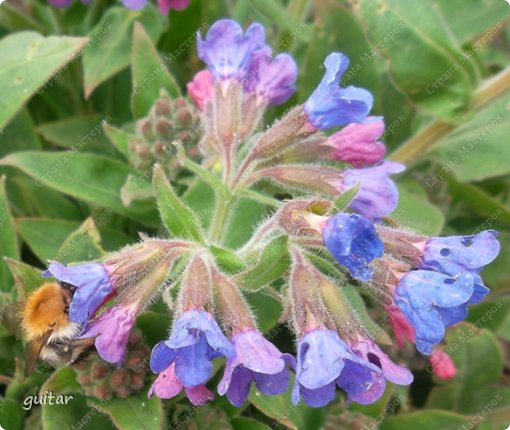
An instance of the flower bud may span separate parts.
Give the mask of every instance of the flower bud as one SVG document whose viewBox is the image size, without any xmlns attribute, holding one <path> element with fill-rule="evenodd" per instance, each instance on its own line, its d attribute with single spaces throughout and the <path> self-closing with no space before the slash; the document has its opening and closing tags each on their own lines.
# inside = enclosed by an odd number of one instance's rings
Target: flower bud
<svg viewBox="0 0 510 430">
<path fill-rule="evenodd" d="M 165 118 L 159 118 L 155 124 L 155 128 L 157 137 L 160 139 L 166 140 L 170 140 L 172 138 L 172 134 L 173 130 L 171 121 Z"/>
<path fill-rule="evenodd" d="M 289 280 L 289 288 L 295 326 L 296 332 L 300 335 L 317 328 L 334 327 L 334 323 L 331 319 L 323 302 L 320 291 L 318 287 L 323 276 L 314 266 L 305 259 L 301 252 L 297 247 L 293 247 L 291 253 L 293 264 Z"/>
<path fill-rule="evenodd" d="M 158 117 L 169 117 L 171 113 L 171 108 L 169 100 L 168 100 L 164 98 L 159 98 L 156 102 L 153 109 L 154 109 L 154 114 Z"/>
<path fill-rule="evenodd" d="M 232 281 L 222 274 L 216 268 L 212 268 L 212 277 L 217 307 L 218 305 L 219 312 L 226 326 L 230 328 L 233 333 L 240 332 L 255 328 L 255 323 L 248 306 L 244 298 L 240 292 L 235 286 Z"/>
<path fill-rule="evenodd" d="M 205 255 L 203 251 L 199 251 L 192 257 L 187 266 L 182 277 L 180 295 L 178 301 L 180 309 L 179 313 L 184 312 L 190 309 L 205 309 L 210 307 L 212 303 L 212 289 L 211 291 L 212 282 L 209 257 Z"/>
<path fill-rule="evenodd" d="M 240 112 L 242 96 L 242 89 L 239 84 L 230 81 L 227 86 L 224 82 L 216 82 L 214 89 L 214 118 L 213 125 L 217 139 L 220 141 L 225 148 L 231 148 L 238 134 L 238 130 L 240 127 L 241 117 Z"/>
<path fill-rule="evenodd" d="M 284 203 L 276 215 L 278 224 L 282 228 L 288 233 L 295 236 L 306 235 L 315 235 L 322 230 L 316 230 L 315 226 L 310 223 L 310 216 L 318 216 L 326 214 L 331 207 L 331 202 L 326 200 L 314 199 L 303 199 L 301 200 L 291 200 Z"/>
<path fill-rule="evenodd" d="M 334 168 L 325 166 L 307 165 L 297 165 L 285 165 L 270 167 L 257 171 L 250 176 L 247 182 L 252 183 L 262 179 L 271 178 L 284 185 L 308 191 L 318 192 L 323 194 L 332 195 L 340 195 L 337 183 L 341 172 Z"/>
<path fill-rule="evenodd" d="M 316 128 L 312 130 L 306 127 L 306 114 L 301 106 L 294 109 L 262 134 L 256 143 L 253 150 L 257 158 L 261 159 L 265 159 L 273 157 L 290 146 L 296 144 L 301 140 L 316 132 Z"/>
<path fill-rule="evenodd" d="M 150 141 L 154 140 L 155 136 L 153 129 L 152 121 L 148 118 L 144 118 L 144 119 L 139 120 L 136 125 L 138 134 L 141 134 L 145 140 Z"/>
</svg>

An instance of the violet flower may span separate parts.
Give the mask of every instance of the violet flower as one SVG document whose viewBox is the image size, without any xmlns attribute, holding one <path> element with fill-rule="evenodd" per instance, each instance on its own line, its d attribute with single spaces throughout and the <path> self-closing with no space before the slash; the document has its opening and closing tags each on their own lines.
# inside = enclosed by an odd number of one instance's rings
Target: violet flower
<svg viewBox="0 0 510 430">
<path fill-rule="evenodd" d="M 415 245 L 423 252 L 418 266 L 423 269 L 433 270 L 451 276 L 456 276 L 463 272 L 468 271 L 473 275 L 475 285 L 475 289 L 472 296 L 469 301 L 469 304 L 475 304 L 481 302 L 490 291 L 484 284 L 482 279 L 479 274 L 483 267 L 492 262 L 498 255 L 500 251 L 500 244 L 497 238 L 499 234 L 493 230 L 487 230 L 474 235 L 442 237 L 431 237 L 424 243 Z"/>
<path fill-rule="evenodd" d="M 381 369 L 375 365 L 362 359 L 353 353 L 334 331 L 325 329 L 315 329 L 302 336 L 299 340 L 297 350 L 297 363 L 295 384 L 292 393 L 292 402 L 298 405 L 300 397 L 311 407 L 321 407 L 334 400 L 336 385 L 347 392 L 348 401 L 354 401 L 364 404 L 375 402 L 383 393 L 380 388 L 385 388 L 380 381 L 382 374 Z"/>
<path fill-rule="evenodd" d="M 118 305 L 109 308 L 95 320 L 88 325 L 80 336 L 80 338 L 95 338 L 95 346 L 102 359 L 110 363 L 121 364 L 124 358 L 128 341 L 130 331 L 134 325 L 138 308 L 136 304 L 126 306 Z"/>
<path fill-rule="evenodd" d="M 171 364 L 175 363 L 175 373 L 185 387 L 192 387 L 204 384 L 210 376 L 213 368 L 212 360 L 217 357 L 232 357 L 235 353 L 234 348 L 225 336 L 211 314 L 203 310 L 192 309 L 183 313 L 175 322 L 169 340 L 158 343 L 153 349 L 150 364 L 153 372 L 158 373 L 167 369 Z"/>
<path fill-rule="evenodd" d="M 175 373 L 175 363 L 173 363 L 165 370 L 160 373 L 152 385 L 148 393 L 148 397 L 150 398 L 154 395 L 162 399 L 168 399 L 177 396 L 182 390 L 184 388 L 186 395 L 193 405 L 201 405 L 206 402 L 214 399 L 214 394 L 203 385 L 201 385 L 190 387 L 185 387 Z"/>
<path fill-rule="evenodd" d="M 430 355 L 435 344 L 439 343 L 444 337 L 446 328 L 464 319 L 467 315 L 467 305 L 474 291 L 474 280 L 472 274 L 468 272 L 463 272 L 457 276 L 453 277 L 432 271 L 422 270 L 414 270 L 404 275 L 395 290 L 395 303 L 401 310 L 415 330 L 415 341 L 417 349 L 424 354 Z"/>
<path fill-rule="evenodd" d="M 325 245 L 338 262 L 348 269 L 351 275 L 357 280 L 367 282 L 371 279 L 373 272 L 368 266 L 371 261 L 383 255 L 383 243 L 379 238 L 373 224 L 362 216 L 355 214 L 342 213 L 340 212 L 329 218 L 324 224 L 322 232 Z"/>
<path fill-rule="evenodd" d="M 373 104 L 373 98 L 369 91 L 357 87 L 351 86 L 344 88 L 339 88 L 339 82 L 342 76 L 348 67 L 349 61 L 347 57 L 340 53 L 330 53 L 325 61 L 326 72 L 321 82 L 305 103 L 305 110 L 308 115 L 308 121 L 317 128 L 322 130 L 355 122 L 359 123 L 363 122 L 371 109 Z"/>
<path fill-rule="evenodd" d="M 390 179 L 390 175 L 399 173 L 405 170 L 405 166 L 397 162 L 384 161 L 374 166 L 361 169 L 349 169 L 344 171 L 341 176 L 341 191 L 345 192 L 359 183 L 360 187 L 357 193 L 350 203 L 349 208 L 358 213 L 371 220 L 377 220 L 391 213 L 397 207 L 399 194 L 394 182 Z"/>
<path fill-rule="evenodd" d="M 248 398 L 251 383 L 254 382 L 257 388 L 266 395 L 276 395 L 284 392 L 288 389 L 289 375 L 288 363 L 294 367 L 294 358 L 290 355 L 281 353 L 273 344 L 268 341 L 255 329 L 249 329 L 233 336 L 232 340 L 235 350 L 235 356 L 228 358 L 224 375 L 218 387 L 219 395 L 227 394 L 228 399 L 235 406 L 240 407 Z"/>
<path fill-rule="evenodd" d="M 99 308 L 103 304 L 114 294 L 114 286 L 109 271 L 105 265 L 97 263 L 86 263 L 66 266 L 58 262 L 51 262 L 47 270 L 43 272 L 43 276 L 48 277 L 52 276 L 61 281 L 76 287 L 69 310 L 69 315 L 72 322 L 82 324 L 89 320 Z"/>
</svg>

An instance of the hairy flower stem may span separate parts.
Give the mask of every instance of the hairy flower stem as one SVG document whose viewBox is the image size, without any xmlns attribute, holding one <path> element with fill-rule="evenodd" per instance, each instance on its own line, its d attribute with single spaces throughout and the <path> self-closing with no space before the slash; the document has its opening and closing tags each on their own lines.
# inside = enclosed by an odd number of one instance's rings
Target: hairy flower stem
<svg viewBox="0 0 510 430">
<path fill-rule="evenodd" d="M 215 209 L 211 225 L 209 234 L 209 238 L 211 242 L 216 242 L 221 241 L 225 227 L 226 227 L 228 216 L 231 205 L 231 198 L 226 198 L 222 195 L 220 193 L 217 197 Z"/>
<path fill-rule="evenodd" d="M 441 120 L 435 120 L 407 141 L 391 154 L 389 158 L 409 165 L 417 161 L 418 157 L 426 152 L 460 124 L 447 123 Z M 478 88 L 474 96 L 473 110 L 478 110 L 500 96 L 510 88 L 510 66 L 486 82 Z"/>
</svg>

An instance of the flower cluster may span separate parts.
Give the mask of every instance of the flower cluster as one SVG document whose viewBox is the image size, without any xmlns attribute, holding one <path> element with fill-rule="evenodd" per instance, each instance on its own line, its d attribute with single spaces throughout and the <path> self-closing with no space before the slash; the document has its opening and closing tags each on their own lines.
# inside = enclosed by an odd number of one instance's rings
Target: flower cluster
<svg viewBox="0 0 510 430">
<path fill-rule="evenodd" d="M 94 337 L 97 350 L 104 360 L 119 364 L 124 356 L 129 332 L 139 314 L 164 283 L 175 259 L 180 256 L 183 270 L 176 271 L 178 294 L 172 309 L 174 320 L 168 338 L 158 343 L 151 352 L 150 367 L 157 376 L 148 394 L 171 399 L 183 390 L 192 403 L 201 404 L 213 398 L 213 392 L 206 386 L 213 372 L 215 359 L 226 359 L 226 366 L 217 391 L 237 407 L 247 400 L 252 382 L 265 396 L 287 392 L 292 370 L 295 374 L 291 400 L 319 408 L 334 400 L 338 387 L 346 393 L 347 401 L 368 405 L 383 396 L 386 382 L 408 386 L 414 379 L 409 369 L 396 363 L 383 351 L 342 290 L 347 282 L 374 294 L 391 321 L 399 347 L 408 339 L 421 352 L 432 356 L 432 365 L 439 377 L 450 378 L 456 373 L 453 363 L 438 346 L 448 327 L 466 318 L 468 305 L 480 302 L 488 292 L 479 271 L 497 257 L 499 245 L 495 231 L 484 231 L 471 236 L 425 237 L 405 230 L 388 227 L 384 221 L 398 205 L 398 189 L 390 176 L 404 171 L 402 164 L 383 160 L 385 148 L 380 140 L 385 128 L 381 117 L 369 116 L 374 101 L 367 90 L 351 86 L 340 88 L 339 81 L 349 65 L 346 56 L 334 52 L 325 59 L 325 76 L 305 103 L 294 108 L 268 128 L 261 126 L 266 107 L 286 102 L 294 93 L 298 67 L 289 54 L 273 54 L 260 24 L 254 22 L 245 31 L 232 20 L 220 20 L 198 39 L 198 54 L 208 67 L 198 72 L 188 86 L 189 95 L 203 114 L 203 134 L 198 146 L 203 161 L 201 166 L 177 154 L 179 164 L 201 174 L 204 182 L 221 170 L 223 176 L 210 181 L 212 188 L 223 183 L 209 232 L 200 243 L 172 240 L 147 240 L 100 263 L 88 263 L 66 267 L 54 261 L 45 272 L 74 287 L 74 294 L 70 309 L 70 319 L 85 326 L 81 337 Z M 262 335 L 239 287 L 245 286 L 247 272 L 221 271 L 212 248 L 218 249 L 228 218 L 229 203 L 242 192 L 260 193 L 252 189 L 261 181 L 269 181 L 293 195 L 254 232 L 252 239 L 232 255 L 243 261 L 268 249 L 283 235 L 287 240 L 290 265 L 277 276 L 285 278 L 279 294 L 292 316 L 292 329 L 297 338 L 296 357 L 281 351 Z M 332 202 L 341 195 L 350 195 L 343 211 L 335 211 Z M 98 309 L 114 296 L 114 304 L 98 316 Z M 440 362 L 447 362 L 448 368 L 440 370 Z"/>
</svg>

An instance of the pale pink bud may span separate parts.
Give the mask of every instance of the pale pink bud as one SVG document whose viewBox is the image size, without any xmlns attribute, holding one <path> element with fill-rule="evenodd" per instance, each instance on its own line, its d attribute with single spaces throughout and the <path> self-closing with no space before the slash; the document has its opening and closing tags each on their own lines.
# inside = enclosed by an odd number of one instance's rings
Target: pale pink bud
<svg viewBox="0 0 510 430">
<path fill-rule="evenodd" d="M 330 136 L 327 140 L 325 144 L 333 148 L 331 157 L 348 163 L 356 167 L 361 167 L 367 165 L 376 163 L 384 157 L 386 149 L 383 143 L 378 140 L 384 132 L 384 121 L 379 117 L 368 117 L 364 123 L 352 123 Z"/>
<path fill-rule="evenodd" d="M 430 361 L 434 375 L 441 379 L 448 380 L 454 378 L 457 372 L 456 367 L 451 358 L 446 352 L 439 349 L 434 349 L 430 357 Z"/>
<path fill-rule="evenodd" d="M 214 85 L 212 73 L 208 70 L 204 70 L 197 72 L 192 81 L 187 84 L 188 93 L 193 100 L 202 111 L 203 111 L 207 102 L 212 98 L 213 94 L 213 87 Z"/>
</svg>

